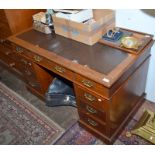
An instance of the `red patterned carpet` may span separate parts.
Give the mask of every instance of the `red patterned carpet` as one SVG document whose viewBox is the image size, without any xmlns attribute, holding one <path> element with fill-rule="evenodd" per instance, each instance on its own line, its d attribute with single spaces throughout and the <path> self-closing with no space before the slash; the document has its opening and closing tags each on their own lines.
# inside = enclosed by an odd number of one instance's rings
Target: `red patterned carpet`
<svg viewBox="0 0 155 155">
<path fill-rule="evenodd" d="M 18 95 L 4 85 L 0 82 L 0 145 L 7 144 L 24 144 L 28 145 L 33 144 L 44 144 L 67 145 L 100 145 L 98 144 L 105 145 L 101 141 L 88 132 L 82 128 L 76 123 L 65 132 L 58 125 L 48 118 Z M 130 138 L 126 137 L 126 131 L 130 131 L 140 117 L 144 108 L 152 110 L 155 112 L 155 104 L 150 104 L 146 102 L 140 109 L 134 117 L 129 123 L 121 134 L 115 142 L 114 145 L 149 145 L 150 143 L 141 138 L 137 136 L 133 135 Z"/>
<path fill-rule="evenodd" d="M 91 134 L 79 126 L 78 123 L 75 123 L 72 127 L 67 130 L 69 131 L 67 131 L 57 140 L 55 144 L 58 145 L 93 145 L 104 145 L 104 143 L 99 140 Z M 140 118 L 143 115 L 144 109 L 147 109 L 154 112 L 155 114 L 155 103 L 153 103 L 149 101 L 146 100 L 140 108 L 132 119 L 124 129 L 118 138 L 114 143 L 114 145 L 152 145 L 151 143 L 138 136 L 134 135 L 133 135 L 129 138 L 130 137 L 126 137 L 126 132 L 129 131 L 130 131 Z"/>
<path fill-rule="evenodd" d="M 55 123 L 27 102 L 22 98 L 15 93 L 0 82 L 0 143 L 1 145 L 5 144 L 13 144 L 11 145 L 20 144 L 26 144 L 28 145 L 33 144 L 37 145 L 38 144 L 52 144 L 62 135 L 63 131 L 63 129 L 61 128 Z"/>
<path fill-rule="evenodd" d="M 91 134 L 79 126 L 77 122 L 76 124 L 73 125 L 68 131 L 64 133 L 60 139 L 54 144 L 58 145 L 96 145 L 94 144 L 104 145 L 104 144 Z M 150 143 L 143 139 L 135 135 L 132 135 L 130 138 L 126 137 L 126 131 L 130 131 L 137 121 L 133 119 L 129 123 L 124 130 L 115 142 L 114 145 L 150 145 Z"/>
</svg>

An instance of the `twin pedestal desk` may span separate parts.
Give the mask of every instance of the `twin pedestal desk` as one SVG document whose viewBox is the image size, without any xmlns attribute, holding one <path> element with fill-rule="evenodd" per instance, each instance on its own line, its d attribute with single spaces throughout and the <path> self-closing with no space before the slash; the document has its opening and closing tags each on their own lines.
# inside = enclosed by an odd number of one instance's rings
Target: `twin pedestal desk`
<svg viewBox="0 0 155 155">
<path fill-rule="evenodd" d="M 36 31 L 32 29 L 28 29 L 28 30 L 10 37 L 5 41 L 0 44 L 0 62 L 9 69 L 18 75 L 21 79 L 25 81 L 27 88 L 33 93 L 43 99 L 50 83 L 51 83 L 54 77 L 59 76 L 68 80 L 72 83 L 76 98 L 79 117 L 79 122 L 81 126 L 108 144 L 112 144 L 127 123 L 143 102 L 145 94 L 145 87 L 150 55 L 150 50 L 153 43 L 152 38 L 139 54 L 134 54 L 123 51 L 119 49 L 98 43 L 92 46 L 89 46 L 63 37 L 55 34 L 47 35 Z"/>
</svg>

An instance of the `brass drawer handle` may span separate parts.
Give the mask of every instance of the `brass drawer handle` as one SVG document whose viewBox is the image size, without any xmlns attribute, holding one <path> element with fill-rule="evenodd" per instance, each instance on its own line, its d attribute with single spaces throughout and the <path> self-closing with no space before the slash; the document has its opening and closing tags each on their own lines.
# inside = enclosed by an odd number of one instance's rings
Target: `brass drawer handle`
<svg viewBox="0 0 155 155">
<path fill-rule="evenodd" d="M 54 68 L 57 72 L 62 73 L 66 72 L 65 71 L 65 69 L 59 66 L 55 66 Z"/>
<path fill-rule="evenodd" d="M 16 50 L 18 53 L 22 53 L 23 51 L 23 49 L 22 48 L 17 46 L 16 49 Z"/>
<path fill-rule="evenodd" d="M 39 62 L 43 59 L 39 56 L 34 56 L 34 60 L 37 62 Z"/>
<path fill-rule="evenodd" d="M 83 85 L 84 85 L 90 88 L 93 87 L 93 83 L 91 81 L 87 80 L 82 80 Z"/>
<path fill-rule="evenodd" d="M 93 114 L 96 114 L 97 112 L 95 109 L 89 106 L 86 106 L 87 111 Z"/>
<path fill-rule="evenodd" d="M 88 118 L 89 119 L 87 119 L 89 124 L 93 126 L 98 126 L 98 123 Z"/>
<path fill-rule="evenodd" d="M 86 93 L 84 93 L 84 97 L 88 100 L 92 102 L 95 101 L 95 97 L 90 94 Z"/>
</svg>

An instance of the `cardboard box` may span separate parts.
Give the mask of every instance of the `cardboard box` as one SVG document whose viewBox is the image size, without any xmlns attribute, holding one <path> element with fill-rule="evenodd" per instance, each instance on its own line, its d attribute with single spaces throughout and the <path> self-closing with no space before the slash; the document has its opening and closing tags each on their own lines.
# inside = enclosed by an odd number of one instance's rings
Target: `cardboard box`
<svg viewBox="0 0 155 155">
<path fill-rule="evenodd" d="M 57 17 L 54 15 L 52 16 L 55 32 L 55 33 L 71 39 L 84 43 L 88 45 L 92 45 L 99 41 L 99 40 L 102 36 L 107 30 L 112 28 L 115 27 L 115 11 L 111 10 L 101 9 L 97 9 L 93 10 L 93 18 L 96 21 L 90 24 L 79 23 L 69 20 Z"/>
<path fill-rule="evenodd" d="M 70 14 L 62 13 L 60 12 L 55 14 L 56 17 L 61 18 L 67 19 L 73 21 L 81 23 L 81 22 L 91 19 L 93 17 L 93 13 L 92 9 L 85 9 L 83 10 L 79 10 L 79 12 Z"/>
</svg>

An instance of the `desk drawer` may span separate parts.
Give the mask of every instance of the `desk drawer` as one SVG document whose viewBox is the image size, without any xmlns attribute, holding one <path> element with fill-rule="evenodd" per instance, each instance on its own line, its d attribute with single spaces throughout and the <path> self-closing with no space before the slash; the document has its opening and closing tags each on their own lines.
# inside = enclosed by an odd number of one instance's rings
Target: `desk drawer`
<svg viewBox="0 0 155 155">
<path fill-rule="evenodd" d="M 73 76 L 74 78 L 73 73 L 73 72 L 65 68 L 58 64 L 54 64 L 54 65 L 51 69 L 52 71 L 68 79 L 73 80 Z"/>
<path fill-rule="evenodd" d="M 48 69 L 56 73 L 57 74 L 58 74 L 65 78 L 72 80 L 73 78 L 73 72 L 58 64 L 43 57 L 36 55 L 34 55 L 33 58 L 35 62 Z"/>
<path fill-rule="evenodd" d="M 78 83 L 80 85 L 93 91 L 97 93 L 102 95 L 104 97 L 108 98 L 109 97 L 108 90 L 107 88 L 98 83 L 96 83 L 96 82 L 82 76 L 78 74 L 76 74 L 76 80 Z"/>
<path fill-rule="evenodd" d="M 43 57 L 38 55 L 33 55 L 33 60 L 38 64 L 54 72 L 55 73 L 60 75 L 65 78 L 72 80 L 73 78 L 73 72 L 58 64 Z"/>
<path fill-rule="evenodd" d="M 54 62 L 49 60 L 46 58 L 36 54 L 21 47 L 14 44 L 13 45 L 14 51 L 16 51 L 16 52 L 21 54 L 27 57 L 34 62 L 56 73 L 57 74 L 58 74 L 68 79 L 72 80 L 74 76 L 73 77 L 73 72 L 58 64 Z"/>
<path fill-rule="evenodd" d="M 0 57 L 2 60 L 3 61 L 9 66 L 14 69 L 16 69 L 16 71 L 20 72 L 21 75 L 24 75 L 24 79 L 30 79 L 31 82 L 31 79 L 36 79 L 36 78 L 33 67 L 31 61 L 27 59 L 21 55 L 18 54 L 14 52 L 10 49 L 6 47 L 5 47 L 2 45 L 0 45 L 1 49 L 0 50 Z"/>
<path fill-rule="evenodd" d="M 26 77 L 31 78 L 35 78 L 36 76 L 33 66 L 33 63 L 29 60 L 26 58 L 22 56 L 18 56 L 19 60 L 18 58 L 18 62 L 20 65 L 19 66 L 19 70 L 21 70 Z"/>
<path fill-rule="evenodd" d="M 35 80 L 28 80 L 27 78 L 26 83 L 34 89 L 40 92 L 42 91 L 40 90 L 42 90 L 39 82 Z"/>
<path fill-rule="evenodd" d="M 6 64 L 12 68 L 17 68 L 18 65 L 16 61 L 15 62 L 16 55 L 8 48 L 1 44 L 0 45 L 0 59 Z"/>
<path fill-rule="evenodd" d="M 20 55 L 16 53 L 13 52 L 9 55 L 11 55 L 11 59 L 14 60 L 15 64 L 16 62 L 16 66 L 15 66 L 17 70 L 23 74 L 24 76 L 24 78 L 30 78 L 28 77 L 33 78 L 35 78 L 35 75 L 33 67 L 32 62 L 21 55 Z"/>
<path fill-rule="evenodd" d="M 24 48 L 13 43 L 11 43 L 12 47 L 12 50 L 17 53 L 22 54 L 22 53 L 26 54 L 26 49 L 24 49 Z"/>
<path fill-rule="evenodd" d="M 101 111 L 105 112 L 107 110 L 108 106 L 108 100 L 105 99 L 85 89 L 84 89 L 81 87 L 77 85 L 75 85 L 75 91 L 77 98 L 78 102 L 81 101 L 90 105 Z"/>
<path fill-rule="evenodd" d="M 12 51 L 12 46 L 10 41 L 6 40 L 2 40 L 2 45 L 6 47 Z"/>
<path fill-rule="evenodd" d="M 8 55 L 12 53 L 12 50 L 6 46 L 4 45 L 6 44 L 1 44 L 0 42 L 0 52 L 1 52 L 7 56 L 10 56 Z"/>
<path fill-rule="evenodd" d="M 81 112 L 79 112 L 79 114 L 80 120 L 87 124 L 89 126 L 91 127 L 89 128 L 92 128 L 102 133 L 102 134 L 106 134 L 106 124 L 103 124 L 95 119 L 91 117 L 90 117 L 87 115 Z"/>
<path fill-rule="evenodd" d="M 97 118 L 101 120 L 102 122 L 106 122 L 106 112 L 103 112 L 102 110 L 102 112 L 91 105 L 85 103 L 81 101 L 79 101 L 78 105 L 79 111 L 80 111 L 88 115 L 88 116 L 92 116 Z"/>
<path fill-rule="evenodd" d="M 13 43 L 11 43 L 12 48 L 13 52 L 14 52 L 20 56 L 23 56 L 27 58 L 31 61 L 34 61 L 34 54 L 30 51 L 20 46 Z M 38 59 L 38 63 L 39 61 L 41 59 Z"/>
<path fill-rule="evenodd" d="M 10 53 L 6 55 L 6 53 L 1 51 L 0 52 L 0 59 L 9 66 L 11 67 L 15 67 L 16 62 L 15 64 L 15 62 L 11 57 L 12 53 Z"/>
</svg>

